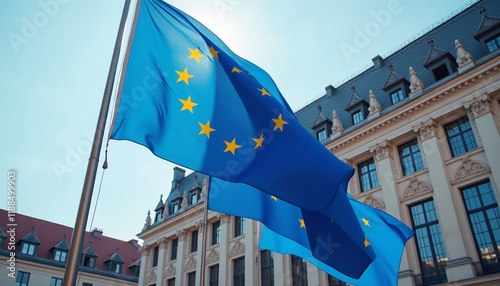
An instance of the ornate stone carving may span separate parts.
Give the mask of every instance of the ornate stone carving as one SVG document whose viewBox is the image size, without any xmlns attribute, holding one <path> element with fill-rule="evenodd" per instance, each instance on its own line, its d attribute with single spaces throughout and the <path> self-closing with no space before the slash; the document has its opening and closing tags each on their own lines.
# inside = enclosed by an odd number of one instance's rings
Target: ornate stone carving
<svg viewBox="0 0 500 286">
<path fill-rule="evenodd" d="M 140 246 L 138 250 L 140 251 L 142 255 L 147 255 L 147 254 L 151 247 L 149 245 L 145 244 L 141 246 Z"/>
<path fill-rule="evenodd" d="M 207 264 L 210 263 L 219 261 L 219 253 L 215 250 L 213 248 L 207 256 L 206 260 Z"/>
<path fill-rule="evenodd" d="M 169 210 L 169 206 L 168 202 L 165 202 L 164 206 L 163 215 L 162 213 L 162 218 L 165 218 L 169 216 L 170 215 Z"/>
<path fill-rule="evenodd" d="M 154 282 L 156 282 L 157 274 L 156 276 L 156 271 L 154 270 L 150 270 L 146 275 L 145 283 L 148 284 Z"/>
<path fill-rule="evenodd" d="M 430 119 L 417 125 L 414 125 L 413 128 L 414 132 L 418 133 L 419 134 L 422 141 L 424 141 L 433 137 L 435 137 L 439 138 L 437 124 L 432 117 Z"/>
<path fill-rule="evenodd" d="M 147 216 L 145 221 L 145 225 L 144 225 L 143 229 L 148 228 L 150 225 L 151 227 L 151 222 L 152 222 L 150 214 L 151 214 L 150 210 L 148 210 Z"/>
<path fill-rule="evenodd" d="M 185 270 L 188 270 L 196 268 L 196 261 L 193 256 L 192 256 L 188 258 L 185 265 Z"/>
<path fill-rule="evenodd" d="M 202 189 L 200 193 L 200 201 L 205 199 L 206 190 L 207 186 L 207 178 L 205 178 L 204 180 L 203 178 Z"/>
<path fill-rule="evenodd" d="M 423 91 L 424 87 L 424 86 L 421 80 L 418 78 L 416 73 L 412 67 L 410 65 L 409 69 L 410 81 L 410 87 L 411 93 L 410 91 L 410 96 L 420 91 Z"/>
<path fill-rule="evenodd" d="M 385 140 L 384 141 L 373 146 L 369 147 L 371 153 L 373 153 L 377 161 L 379 161 L 388 158 L 392 158 L 392 145 L 389 141 Z"/>
<path fill-rule="evenodd" d="M 163 237 L 159 239 L 158 240 L 159 248 L 162 249 L 166 248 L 168 243 L 168 238 L 164 237 Z"/>
<path fill-rule="evenodd" d="M 415 177 L 412 177 L 410 181 L 408 186 L 404 189 L 403 195 L 401 201 L 404 201 L 410 198 L 418 196 L 426 193 L 430 193 L 433 192 L 432 186 L 427 182 L 419 180 Z"/>
<path fill-rule="evenodd" d="M 369 96 L 370 100 L 369 101 L 370 105 L 368 111 L 369 109 L 369 113 L 368 118 L 380 115 L 381 110 L 381 106 L 376 99 L 376 98 L 373 91 L 371 89 L 369 92 Z"/>
<path fill-rule="evenodd" d="M 243 254 L 245 251 L 245 245 L 241 243 L 241 241 L 240 240 L 236 240 L 229 254 L 229 256 L 234 256 L 239 254 Z"/>
<path fill-rule="evenodd" d="M 171 264 L 167 266 L 165 271 L 164 276 L 168 278 L 169 277 L 174 276 L 176 274 L 176 270 L 175 265 Z"/>
<path fill-rule="evenodd" d="M 221 225 L 227 223 L 228 215 L 227 215 L 223 213 L 218 213 L 217 216 L 220 220 Z"/>
<path fill-rule="evenodd" d="M 470 177 L 474 177 L 474 176 L 489 172 L 490 171 L 488 167 L 484 163 L 477 161 L 469 160 L 471 159 L 467 157 L 463 157 L 465 158 L 462 158 L 462 163 L 457 169 L 454 174 L 453 178 L 452 183 L 456 183 L 464 180 Z"/>
<path fill-rule="evenodd" d="M 464 102 L 464 107 L 471 110 L 475 118 L 479 117 L 490 112 L 491 112 L 491 101 L 492 103 L 490 96 L 486 93 L 483 94 L 479 96 L 475 97 L 474 97 L 470 100 Z"/>
<path fill-rule="evenodd" d="M 200 220 L 196 222 L 195 221 L 195 225 L 198 230 L 198 231 L 200 234 L 203 233 L 204 227 L 205 225 L 204 220 Z"/>
<path fill-rule="evenodd" d="M 385 209 L 385 205 L 383 201 L 381 199 L 374 197 L 371 194 L 367 196 L 363 202 L 363 203 L 372 207 L 378 209 L 382 210 Z"/>
<path fill-rule="evenodd" d="M 337 135 L 338 134 L 342 133 L 344 129 L 343 128 L 342 124 L 338 118 L 338 116 L 335 110 L 333 110 L 332 115 L 332 126 L 331 131 L 332 129 L 332 134 L 329 136 L 333 137 Z"/>
<path fill-rule="evenodd" d="M 185 241 L 187 238 L 187 233 L 186 229 L 181 229 L 176 231 L 176 236 L 178 237 L 179 241 Z"/>
<path fill-rule="evenodd" d="M 455 42 L 455 46 L 457 51 L 457 57 L 456 62 L 458 63 L 459 67 L 461 67 L 468 64 L 473 64 L 473 60 L 471 55 L 469 54 L 471 53 L 466 52 L 462 44 L 456 38 Z"/>
<path fill-rule="evenodd" d="M 183 198 L 181 204 L 181 209 L 185 209 L 188 205 L 187 195 L 187 191 L 184 191 Z"/>
</svg>

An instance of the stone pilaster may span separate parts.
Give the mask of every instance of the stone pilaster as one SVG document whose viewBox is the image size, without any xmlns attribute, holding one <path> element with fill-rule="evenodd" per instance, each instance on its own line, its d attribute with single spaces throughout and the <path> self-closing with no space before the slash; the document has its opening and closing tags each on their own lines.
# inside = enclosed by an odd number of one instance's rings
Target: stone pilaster
<svg viewBox="0 0 500 286">
<path fill-rule="evenodd" d="M 187 239 L 188 233 L 185 229 L 179 229 L 176 233 L 178 240 L 177 258 L 176 261 L 176 275 L 175 284 L 176 286 L 180 286 L 185 284 L 184 282 L 186 279 L 184 273 L 184 269 L 185 243 Z"/>
</svg>

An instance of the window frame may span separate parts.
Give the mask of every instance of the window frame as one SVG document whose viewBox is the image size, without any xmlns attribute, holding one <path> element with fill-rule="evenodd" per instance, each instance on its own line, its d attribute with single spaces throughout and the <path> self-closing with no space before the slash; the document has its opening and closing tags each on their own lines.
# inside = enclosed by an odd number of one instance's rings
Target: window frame
<svg viewBox="0 0 500 286">
<path fill-rule="evenodd" d="M 29 285 L 29 281 L 30 275 L 31 273 L 26 272 L 18 271 L 16 277 L 15 285 L 18 286 L 27 286 Z"/>
<path fill-rule="evenodd" d="M 370 158 L 357 164 L 359 182 L 360 184 L 360 188 L 361 192 L 365 192 L 380 186 L 380 181 L 379 183 L 376 165 L 376 163 L 373 157 Z M 366 174 L 367 176 L 369 185 L 369 189 L 365 189 L 366 183 L 365 185 L 365 180 L 363 179 Z M 367 167 L 367 172 L 362 172 L 362 171 L 365 166 Z M 374 166 L 374 168 L 370 170 L 371 166 Z M 375 177 L 376 181 L 374 179 Z"/>
<path fill-rule="evenodd" d="M 190 247 L 191 253 L 197 252 L 198 248 L 198 230 L 196 229 L 191 232 L 191 249 Z"/>
<path fill-rule="evenodd" d="M 62 284 L 63 280 L 61 278 L 51 277 L 51 279 L 50 286 L 62 286 Z"/>
<path fill-rule="evenodd" d="M 264 286 L 274 286 L 274 254 L 272 251 L 268 250 L 262 250 L 261 252 L 260 250 L 261 258 L 261 285 Z"/>
<path fill-rule="evenodd" d="M 235 216 L 234 222 L 234 237 L 237 237 L 245 234 L 245 218 L 243 217 Z"/>
<path fill-rule="evenodd" d="M 151 267 L 153 268 L 158 266 L 159 250 L 159 246 L 155 246 L 153 249 L 152 262 Z"/>
<path fill-rule="evenodd" d="M 55 249 L 54 251 L 53 260 L 65 263 L 67 261 L 68 251 L 63 250 L 59 249 Z"/>
<path fill-rule="evenodd" d="M 245 284 L 245 257 L 241 257 L 233 260 L 233 286 L 244 286 Z"/>
<path fill-rule="evenodd" d="M 209 269 L 209 286 L 218 286 L 219 284 L 219 264 L 215 264 L 217 265 L 210 266 Z"/>
<path fill-rule="evenodd" d="M 351 118 L 353 125 L 355 125 L 359 123 L 365 119 L 365 117 L 364 113 L 362 109 L 358 109 L 358 110 L 352 112 L 351 114 Z"/>
<path fill-rule="evenodd" d="M 220 243 L 220 230 L 221 224 L 220 220 L 213 223 L 212 222 L 211 245 L 216 245 Z"/>
<path fill-rule="evenodd" d="M 485 44 L 489 53 L 492 53 L 500 49 L 500 34 L 497 34 L 485 40 Z M 490 46 L 489 43 L 493 43 L 494 44 L 496 48 L 492 50 L 490 50 Z"/>
<path fill-rule="evenodd" d="M 316 132 L 317 139 L 320 143 L 321 142 L 327 139 L 328 135 L 327 137 L 327 132 L 326 128 L 323 128 L 321 129 Z"/>
<path fill-rule="evenodd" d="M 177 259 L 178 245 L 178 238 L 176 238 L 172 240 L 172 244 L 170 259 L 172 261 Z"/>
<path fill-rule="evenodd" d="M 394 90 L 390 92 L 389 91 L 389 95 L 391 102 L 392 106 L 393 105 L 400 102 L 406 98 L 407 96 L 402 88 L 398 88 Z M 397 97 L 397 101 L 394 101 L 394 96 L 392 95 L 396 95 Z"/>
<path fill-rule="evenodd" d="M 292 284 L 298 286 L 308 286 L 307 273 L 307 261 L 302 258 L 298 256 L 292 255 L 291 256 L 291 266 Z"/>
<path fill-rule="evenodd" d="M 23 240 L 21 247 L 21 251 L 20 249 L 21 254 L 29 255 L 34 256 L 36 252 L 37 246 L 36 244 L 24 241 Z"/>
<path fill-rule="evenodd" d="M 187 273 L 187 286 L 195 286 L 196 284 L 196 271 L 192 271 L 194 272 Z"/>
<path fill-rule="evenodd" d="M 472 124 L 467 115 L 465 115 L 443 125 L 444 132 L 445 132 L 450 153 L 453 158 L 469 152 L 478 148 L 478 145 L 475 133 Z M 467 137 L 475 140 L 469 142 L 471 146 L 467 143 L 466 138 L 463 134 L 467 134 L 467 136 L 472 135 L 472 137 Z M 453 129 L 458 128 L 458 132 L 456 134 L 450 135 L 450 131 L 455 130 Z M 454 148 L 454 142 L 461 143 L 461 146 Z M 463 131 L 461 127 L 468 123 L 468 128 Z M 454 123 L 457 127 L 450 128 Z M 457 137 L 459 141 L 454 141 Z M 462 153 L 462 147 L 464 151 Z"/>
<path fill-rule="evenodd" d="M 412 174 L 425 168 L 423 157 L 421 153 L 420 146 L 417 138 L 414 138 L 398 146 L 398 152 L 400 160 L 401 168 L 403 176 L 406 176 Z M 411 162 L 411 167 L 413 171 L 407 170 L 407 164 L 405 164 L 405 159 L 408 158 Z M 407 144 L 409 149 L 409 154 L 403 154 L 406 148 Z M 416 163 L 417 158 L 414 157 L 418 154 L 420 162 Z M 418 150 L 414 151 L 412 146 L 417 146 Z"/>
</svg>

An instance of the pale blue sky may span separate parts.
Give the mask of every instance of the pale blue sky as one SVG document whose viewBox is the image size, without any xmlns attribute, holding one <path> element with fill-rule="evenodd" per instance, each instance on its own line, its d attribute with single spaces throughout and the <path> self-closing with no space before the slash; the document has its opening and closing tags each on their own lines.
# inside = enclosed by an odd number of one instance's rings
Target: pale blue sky
<svg viewBox="0 0 500 286">
<path fill-rule="evenodd" d="M 13 168 L 17 173 L 17 212 L 73 227 L 83 184 L 90 146 L 95 127 L 124 0 L 51 0 L 27 1 L 5 0 L 0 5 L 0 113 L 2 133 L 0 144 L 0 181 L 4 191 L 0 191 L 0 208 L 7 209 L 7 172 Z M 326 85 L 334 85 L 371 64 L 371 59 L 377 55 L 383 56 L 415 35 L 470 1 L 462 0 L 436 0 L 333 1 L 323 0 L 301 1 L 280 0 L 276 1 L 252 0 L 171 0 L 170 3 L 202 22 L 223 40 L 236 53 L 266 70 L 272 76 L 292 108 L 296 110 L 322 94 Z M 156 157 L 146 149 L 133 143 L 111 141 L 109 147 L 109 168 L 106 172 L 93 226 L 104 229 L 104 235 L 126 240 L 132 239 L 142 228 L 148 210 L 155 207 L 161 194 L 168 195 L 172 176 L 173 165 Z M 99 169 L 91 212 L 93 212 L 101 173 Z"/>
</svg>

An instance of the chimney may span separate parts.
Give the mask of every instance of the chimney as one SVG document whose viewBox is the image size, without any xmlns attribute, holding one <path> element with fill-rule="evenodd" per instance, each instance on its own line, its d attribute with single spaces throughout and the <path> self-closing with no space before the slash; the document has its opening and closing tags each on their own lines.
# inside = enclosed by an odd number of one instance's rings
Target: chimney
<svg viewBox="0 0 500 286">
<path fill-rule="evenodd" d="M 374 65 L 374 69 L 376 70 L 380 68 L 382 66 L 383 58 L 380 56 L 378 55 L 372 59 Z"/>
<path fill-rule="evenodd" d="M 103 236 L 102 233 L 103 235 L 103 230 L 98 228 L 94 228 L 91 232 L 95 237 L 97 237 L 101 238 Z"/>
<path fill-rule="evenodd" d="M 329 85 L 325 87 L 326 92 L 326 96 L 328 97 L 332 96 L 335 90 L 335 87 L 331 86 L 333 85 Z"/>
</svg>

